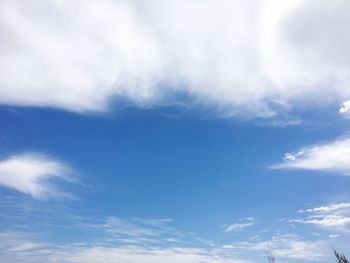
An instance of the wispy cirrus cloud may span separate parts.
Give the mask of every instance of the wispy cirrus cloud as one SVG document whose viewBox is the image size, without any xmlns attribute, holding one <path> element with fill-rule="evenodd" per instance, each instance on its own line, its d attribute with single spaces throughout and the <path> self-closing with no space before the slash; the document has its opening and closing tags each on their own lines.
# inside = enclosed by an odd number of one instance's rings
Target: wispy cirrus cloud
<svg viewBox="0 0 350 263">
<path fill-rule="evenodd" d="M 286 153 L 283 162 L 272 166 L 269 168 L 276 169 L 299 169 L 320 171 L 324 171 L 347 175 L 350 175 L 350 139 L 342 139 L 331 142 L 323 144 L 315 145 L 306 147 L 297 152 L 293 153 Z"/>
<path fill-rule="evenodd" d="M 116 243 L 127 244 L 144 244 L 148 243 L 153 244 L 167 244 L 176 242 L 185 235 L 178 231 L 169 225 L 173 222 L 171 219 L 161 219 L 139 218 L 131 218 L 127 219 L 118 217 L 111 216 L 104 219 L 102 223 L 96 223 L 88 224 L 87 227 L 101 231 L 104 235 L 108 236 L 108 240 Z"/>
<path fill-rule="evenodd" d="M 116 262 L 123 261 L 121 262 L 140 263 L 138 262 L 161 263 L 165 262 L 174 263 L 179 263 L 183 262 L 194 263 L 248 263 L 249 261 L 240 260 L 238 259 L 226 258 L 218 253 L 218 251 L 199 248 L 184 248 L 180 247 L 176 248 L 150 248 L 146 249 L 141 247 L 127 247 L 121 248 L 94 247 L 90 248 L 77 249 L 67 253 L 63 253 L 60 255 L 52 256 L 52 262 L 83 263 L 83 262 L 92 261 L 97 263 L 109 261 L 112 262 Z"/>
<path fill-rule="evenodd" d="M 6 0 L 1 2 L 0 15 L 1 19 L 0 78 L 0 104 L 25 106 L 50 106 L 77 112 L 102 111 L 107 109 L 113 99 L 125 98 L 137 105 L 144 106 L 174 103 L 178 98 L 179 93 L 191 97 L 193 102 L 218 109 L 227 115 L 270 117 L 279 112 L 290 111 L 301 103 L 308 108 L 342 102 L 350 97 L 349 51 L 350 37 L 348 27 L 350 16 L 344 11 L 349 9 L 349 0 L 313 1 L 301 0 L 285 3 L 277 0 L 201 1 L 194 0 L 186 1 L 173 0 L 167 1 L 151 0 L 146 3 L 137 0 L 127 1 L 51 1 L 26 3 Z"/>
<path fill-rule="evenodd" d="M 0 255 L 0 261 L 11 263 L 20 262 L 29 263 L 41 261 L 51 263 L 59 262 L 70 263 L 78 263 L 92 261 L 97 263 L 109 261 L 114 262 L 165 262 L 178 263 L 182 262 L 201 263 L 209 262 L 224 263 L 238 263 L 259 262 L 265 259 L 267 249 L 272 249 L 279 258 L 291 260 L 312 260 L 317 261 L 330 255 L 330 247 L 335 244 L 327 239 L 323 239 L 319 236 L 314 236 L 310 239 L 293 234 L 276 234 L 271 237 L 262 237 L 255 236 L 251 238 L 224 244 L 220 243 L 203 241 L 195 234 L 191 232 L 184 232 L 174 227 L 174 223 L 172 219 L 142 218 L 101 217 L 79 217 L 66 215 L 65 219 L 71 218 L 72 222 L 64 221 L 65 226 L 69 225 L 74 233 L 67 242 L 51 243 L 54 241 L 47 241 L 43 233 L 34 235 L 18 232 L 0 233 L 0 250 L 4 251 Z M 333 232 L 332 240 L 339 239 Z M 341 241 L 337 240 L 338 246 Z"/>
<path fill-rule="evenodd" d="M 71 244 L 68 246 L 59 246 L 59 247 L 47 245 L 44 247 L 37 247 L 36 249 L 23 251 L 14 253 L 9 252 L 6 256 L 2 255 L 0 258 L 6 258 L 8 263 L 22 262 L 25 263 L 37 262 L 38 260 L 50 263 L 60 262 L 69 263 L 78 263 L 93 262 L 97 263 L 112 262 L 121 262 L 140 263 L 138 262 L 161 263 L 165 262 L 174 263 L 180 263 L 184 262 L 195 263 L 248 263 L 252 261 L 231 258 L 227 258 L 215 250 L 199 248 L 185 248 L 181 247 L 173 248 L 148 248 L 136 246 L 121 247 L 85 246 L 82 244 Z"/>
<path fill-rule="evenodd" d="M 348 226 L 350 226 L 350 203 L 340 203 L 336 204 L 330 204 L 330 205 L 301 210 L 298 212 L 309 214 L 305 217 L 295 219 L 291 219 L 290 222 L 297 223 L 308 224 L 320 227 L 328 230 L 349 231 Z"/>
<path fill-rule="evenodd" d="M 25 153 L 23 154 L 15 155 L 9 158 L 0 161 L 0 185 L 20 192 L 36 199 L 45 199 L 50 197 L 67 196 L 68 195 L 60 191 L 53 186 L 52 179 L 56 178 L 67 181 L 72 181 L 68 176 L 73 171 L 67 165 L 62 162 L 53 159 L 43 154 L 35 153 Z"/>
<path fill-rule="evenodd" d="M 327 228 L 336 227 L 343 227 L 349 224 L 350 224 L 350 218 L 349 216 L 339 215 L 313 215 L 315 216 L 310 216 L 304 219 L 294 219 L 289 221 L 291 222 L 302 223 L 306 224 L 310 224 Z"/>
<path fill-rule="evenodd" d="M 238 259 L 236 255 L 220 248 L 208 246 L 201 242 L 198 242 L 195 236 L 181 232 L 169 226 L 171 222 L 167 219 L 131 218 L 131 219 L 112 217 L 107 217 L 100 222 L 100 220 L 90 222 L 85 217 L 82 224 L 78 223 L 74 229 L 82 231 L 84 238 L 81 239 L 77 238 L 76 242 L 72 242 L 56 244 L 49 242 L 39 242 L 34 240 L 34 237 L 24 233 L 0 233 L 0 260 L 10 263 L 20 262 L 29 263 L 41 261 L 51 263 L 60 262 L 71 263 L 94 262 L 98 263 L 109 262 L 128 262 L 132 263 L 145 262 L 163 262 L 178 263 L 182 262 L 199 263 L 248 263 L 248 260 Z M 91 234 L 87 239 L 85 231 Z M 191 239 L 187 242 L 182 242 L 186 239 Z M 181 243 L 175 240 L 182 239 Z"/>
<path fill-rule="evenodd" d="M 331 204 L 326 206 L 322 206 L 313 208 L 306 209 L 304 210 L 299 210 L 300 213 L 311 212 L 316 212 L 325 213 L 342 210 L 343 209 L 350 209 L 350 203 L 339 203 L 335 204 Z"/>
<path fill-rule="evenodd" d="M 256 221 L 255 218 L 251 217 L 249 217 L 245 218 L 239 219 L 237 223 L 230 224 L 222 226 L 224 227 L 224 232 L 234 232 L 241 231 L 248 227 L 254 226 Z"/>
<path fill-rule="evenodd" d="M 4 249 L 5 253 L 0 253 L 0 259 L 10 263 L 21 262 L 28 263 L 37 262 L 38 260 L 50 263 L 60 262 L 69 263 L 80 263 L 93 261 L 97 263 L 108 262 L 128 262 L 132 263 L 145 262 L 161 262 L 180 263 L 184 262 L 197 263 L 240 263 L 257 262 L 248 260 L 244 255 L 250 254 L 258 252 L 259 258 L 265 258 L 265 254 L 268 249 L 272 249 L 277 256 L 284 259 L 295 260 L 307 260 L 316 261 L 322 258 L 327 258 L 329 250 L 329 243 L 322 240 L 303 240 L 299 236 L 292 234 L 274 235 L 271 239 L 264 241 L 236 242 L 217 247 L 181 246 L 177 243 L 170 246 L 162 244 L 150 243 L 146 245 L 142 243 L 117 244 L 113 243 L 108 244 L 100 243 L 82 242 L 68 243 L 57 245 L 46 242 L 31 241 L 34 238 L 23 233 L 0 233 L 0 249 Z"/>
</svg>

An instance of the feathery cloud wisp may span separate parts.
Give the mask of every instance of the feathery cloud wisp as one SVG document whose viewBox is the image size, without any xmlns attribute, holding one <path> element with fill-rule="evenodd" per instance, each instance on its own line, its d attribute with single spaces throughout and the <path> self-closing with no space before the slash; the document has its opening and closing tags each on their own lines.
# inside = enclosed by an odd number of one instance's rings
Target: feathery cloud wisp
<svg viewBox="0 0 350 263">
<path fill-rule="evenodd" d="M 350 203 L 339 203 L 337 204 L 332 204 L 325 206 L 318 207 L 309 209 L 301 210 L 299 210 L 300 213 L 309 212 L 325 212 L 340 211 L 338 210 L 343 209 L 350 208 Z"/>
<path fill-rule="evenodd" d="M 0 233 L 0 249 L 6 252 L 0 254 L 0 259 L 3 262 L 23 262 L 28 263 L 41 261 L 50 263 L 59 262 L 73 263 L 92 262 L 100 263 L 107 262 L 128 262 L 133 263 L 144 262 L 155 263 L 160 262 L 178 263 L 182 262 L 197 263 L 247 263 L 251 262 L 242 259 L 238 259 L 237 255 L 229 253 L 218 248 L 204 245 L 191 234 L 183 232 L 179 235 L 179 231 L 168 227 L 169 219 L 145 219 L 139 218 L 125 219 L 112 217 L 108 217 L 102 224 L 94 222 L 88 225 L 89 219 L 84 217 L 81 224 L 77 224 L 74 229 L 80 231 L 89 233 L 93 232 L 92 239 L 87 238 L 84 233 L 81 242 L 56 244 L 51 242 L 40 243 L 33 241 L 33 237 L 24 233 L 20 234 L 16 233 Z M 189 244 L 183 243 L 179 243 L 173 240 L 169 240 L 170 236 L 192 240 Z M 126 231 L 118 231 L 123 228 Z M 135 230 L 129 234 L 129 230 Z"/>
<path fill-rule="evenodd" d="M 49 181 L 54 178 L 59 178 L 64 180 L 68 180 L 67 176 L 70 172 L 70 169 L 64 164 L 58 161 L 51 159 L 44 155 L 40 154 L 26 153 L 27 154 L 16 155 L 4 160 L 0 161 L 0 185 L 10 188 L 31 196 L 36 199 L 45 199 L 49 197 L 62 196 L 66 194 L 58 191 Z"/>
<path fill-rule="evenodd" d="M 255 219 L 251 217 L 247 217 L 249 218 L 244 218 L 240 219 L 238 223 L 231 224 L 227 225 L 224 226 L 224 232 L 232 232 L 241 231 L 246 228 L 251 226 L 255 225 Z"/>
<path fill-rule="evenodd" d="M 336 204 L 332 204 L 325 206 L 318 207 L 304 210 L 299 210 L 300 213 L 308 213 L 309 215 L 303 218 L 291 219 L 290 222 L 295 223 L 309 224 L 331 230 L 343 230 L 348 231 L 346 227 L 350 225 L 350 203 L 340 203 Z"/>
</svg>

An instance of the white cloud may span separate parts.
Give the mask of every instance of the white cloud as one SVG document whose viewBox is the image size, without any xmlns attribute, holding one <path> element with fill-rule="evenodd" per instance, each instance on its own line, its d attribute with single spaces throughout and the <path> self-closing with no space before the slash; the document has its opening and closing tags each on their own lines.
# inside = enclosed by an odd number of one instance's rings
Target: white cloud
<svg viewBox="0 0 350 263">
<path fill-rule="evenodd" d="M 31 242 L 24 242 L 23 244 L 16 246 L 10 248 L 11 251 L 24 251 L 31 250 L 39 248 L 41 248 L 45 245 L 44 244 Z"/>
<path fill-rule="evenodd" d="M 285 154 L 284 162 L 276 165 L 271 166 L 271 168 L 276 169 L 295 169 L 316 170 L 333 172 L 345 174 L 350 175 L 350 139 L 343 139 L 332 142 L 308 147 L 301 150 L 296 153 L 289 153 Z"/>
<path fill-rule="evenodd" d="M 18 262 L 31 263 L 40 262 L 57 263 L 55 262 L 66 263 L 81 263 L 86 262 L 103 263 L 107 262 L 150 263 L 161 263 L 165 262 L 174 263 L 180 263 L 184 262 L 193 263 L 248 263 L 248 261 L 238 259 L 231 254 L 219 249 L 213 248 L 207 248 L 192 246 L 184 246 L 182 247 L 174 245 L 165 247 L 164 243 L 158 246 L 141 243 L 117 244 L 113 242 L 106 244 L 100 241 L 96 244 L 87 242 L 63 243 L 57 245 L 50 243 L 39 243 L 31 240 L 34 238 L 25 234 L 13 233 L 0 233 L 0 249 L 4 250 L 0 255 L 1 262 L 13 263 Z"/>
<path fill-rule="evenodd" d="M 238 223 L 228 224 L 230 225 L 224 225 L 224 232 L 234 232 L 241 231 L 246 228 L 251 226 L 255 225 L 255 219 L 251 217 L 247 217 L 249 218 L 244 218 L 240 219 Z"/>
<path fill-rule="evenodd" d="M 316 216 L 311 216 L 305 219 L 296 219 L 290 221 L 292 222 L 308 224 L 311 224 L 323 227 L 341 227 L 345 226 L 350 223 L 350 218 L 349 216 L 335 215 L 320 215 Z"/>
<path fill-rule="evenodd" d="M 303 218 L 291 219 L 290 222 L 309 224 L 330 230 L 348 231 L 347 225 L 348 227 L 350 224 L 350 203 L 340 203 L 336 204 L 332 204 L 325 206 L 318 207 L 304 210 L 299 210 L 300 213 L 308 213 L 309 215 Z"/>
<path fill-rule="evenodd" d="M 284 234 L 282 235 L 276 235 L 271 238 L 272 239 L 267 241 L 251 242 L 239 242 L 230 244 L 225 246 L 228 249 L 236 249 L 246 251 L 261 251 L 265 253 L 267 251 L 272 250 L 275 255 L 279 258 L 297 259 L 304 260 L 321 260 L 319 259 L 326 256 L 325 252 L 327 252 L 329 248 L 325 241 L 319 240 L 304 240 L 296 235 L 292 234 Z"/>
<path fill-rule="evenodd" d="M 119 241 L 123 239 L 130 241 L 132 240 L 133 243 L 164 243 L 173 242 L 181 234 L 173 228 L 167 225 L 173 221 L 170 219 L 151 219 L 137 218 L 125 219 L 117 217 L 109 217 L 101 224 L 94 225 L 94 227 L 104 231 L 104 233 L 108 235 L 111 240 L 115 242 Z"/>
<path fill-rule="evenodd" d="M 92 247 L 52 256 L 50 262 L 62 262 L 73 263 L 94 262 L 98 263 L 107 262 L 122 262 L 137 263 L 141 262 L 148 263 L 161 263 L 165 262 L 174 263 L 180 263 L 184 262 L 193 263 L 239 263 L 248 262 L 242 260 L 225 258 L 213 251 L 199 248 L 167 248 L 149 249 L 138 247 L 111 248 L 103 247 Z"/>
<path fill-rule="evenodd" d="M 0 248 L 5 251 L 0 256 L 0 260 L 10 263 L 21 262 L 27 263 L 40 261 L 51 263 L 59 262 L 69 263 L 92 262 L 100 263 L 109 262 L 127 262 L 132 263 L 137 262 L 154 263 L 161 262 L 178 263 L 182 262 L 197 263 L 244 263 L 253 262 L 244 258 L 254 258 L 259 255 L 265 259 L 265 252 L 269 249 L 273 250 L 278 258 L 302 260 L 314 260 L 327 259 L 330 255 L 330 243 L 323 240 L 304 240 L 293 234 L 276 235 L 267 241 L 238 242 L 225 245 L 221 247 L 207 248 L 192 246 L 152 246 L 140 244 L 118 245 L 114 243 L 107 245 L 100 242 L 96 244 L 85 242 L 67 243 L 58 245 L 47 243 L 39 243 L 31 240 L 34 238 L 24 234 L 10 233 L 0 233 Z M 247 257 L 245 255 L 251 255 Z"/>
<path fill-rule="evenodd" d="M 331 212 L 343 209 L 350 208 L 350 203 L 339 203 L 337 204 L 332 204 L 325 206 L 318 207 L 304 210 L 300 210 L 298 211 L 302 213 L 305 212 Z"/>
<path fill-rule="evenodd" d="M 4 160 L 0 161 L 0 185 L 13 189 L 37 199 L 44 199 L 55 196 L 65 195 L 64 193 L 57 191 L 50 182 L 51 179 L 58 178 L 65 180 L 70 180 L 66 177 L 70 173 L 70 169 L 64 164 L 58 161 L 53 160 L 42 154 L 26 153 L 27 154 L 16 155 Z"/>
<path fill-rule="evenodd" d="M 154 263 L 161 262 L 178 263 L 182 262 L 199 263 L 213 262 L 218 263 L 238 263 L 259 262 L 266 259 L 266 251 L 270 249 L 282 260 L 312 260 L 319 261 L 323 259 L 328 260 L 328 256 L 332 256 L 330 249 L 332 245 L 340 248 L 345 239 L 339 239 L 339 235 L 332 232 L 332 240 L 321 240 L 320 236 L 310 239 L 302 238 L 294 234 L 281 234 L 275 235 L 268 239 L 264 238 L 252 238 L 247 241 L 229 243 L 225 245 L 214 244 L 200 241 L 194 233 L 181 232 L 168 226 L 173 221 L 169 219 L 126 218 L 108 217 L 84 217 L 71 217 L 76 222 L 71 226 L 73 230 L 82 234 L 75 237 L 75 242 L 63 242 L 55 243 L 45 241 L 45 235 L 38 233 L 34 235 L 22 233 L 0 233 L 0 248 L 5 252 L 0 254 L 0 261 L 11 263 L 19 262 L 28 263 L 35 263 L 39 261 L 51 263 L 68 263 L 93 262 L 99 263 L 110 262 L 127 262 L 131 263 L 146 262 Z M 116 232 L 108 231 L 115 228 Z M 346 248 L 341 250 L 346 252 Z M 136 230 L 129 233 L 132 229 Z"/>
<path fill-rule="evenodd" d="M 297 259 L 312 260 L 318 260 L 326 255 L 325 253 L 328 249 L 328 248 L 325 242 L 320 240 L 312 241 L 308 241 L 302 240 L 295 236 L 284 235 L 280 236 L 275 236 L 272 241 L 273 242 L 274 250 L 277 256 L 287 258 Z"/>
<path fill-rule="evenodd" d="M 283 2 L 276 0 L 201 1 L 193 0 L 148 1 L 136 0 L 47 1 L 33 1 L 29 2 L 6 0 L 0 3 L 0 36 L 2 40 L 0 46 L 0 103 L 13 105 L 50 106 L 78 112 L 105 110 L 113 98 L 126 98 L 139 105 L 152 105 L 160 103 L 173 103 L 177 93 L 184 93 L 193 98 L 194 102 L 218 107 L 225 114 L 260 116 L 269 117 L 282 110 L 289 111 L 301 104 L 308 107 L 341 102 L 350 97 L 350 62 L 348 48 L 350 44 L 350 34 L 347 27 L 350 22 L 349 10 L 350 4 L 348 0 L 302 0 Z"/>
</svg>

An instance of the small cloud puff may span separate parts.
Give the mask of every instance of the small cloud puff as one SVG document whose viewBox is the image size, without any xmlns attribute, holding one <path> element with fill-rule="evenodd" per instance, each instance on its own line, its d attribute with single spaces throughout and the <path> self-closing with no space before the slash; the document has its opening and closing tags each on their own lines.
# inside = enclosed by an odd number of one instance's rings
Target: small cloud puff
<svg viewBox="0 0 350 263">
<path fill-rule="evenodd" d="M 25 154 L 16 155 L 4 160 L 0 161 L 0 185 L 20 192 L 30 196 L 35 199 L 46 199 L 50 197 L 69 196 L 68 194 L 58 191 L 52 184 L 52 179 L 57 178 L 67 181 L 73 181 L 67 176 L 72 174 L 72 170 L 65 164 L 56 160 L 54 160 L 43 154 L 33 153 L 23 153 Z"/>
<path fill-rule="evenodd" d="M 284 158 L 284 162 L 270 166 L 270 168 L 275 169 L 298 169 L 324 171 L 332 172 L 346 175 L 350 175 L 350 139 L 344 139 L 322 144 L 306 147 L 296 153 L 286 153 Z"/>
</svg>

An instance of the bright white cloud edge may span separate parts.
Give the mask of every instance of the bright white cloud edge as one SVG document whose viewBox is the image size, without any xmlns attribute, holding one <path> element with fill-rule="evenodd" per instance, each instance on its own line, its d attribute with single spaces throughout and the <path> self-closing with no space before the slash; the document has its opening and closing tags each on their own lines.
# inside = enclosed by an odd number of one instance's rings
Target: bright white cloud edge
<svg viewBox="0 0 350 263">
<path fill-rule="evenodd" d="M 330 212 L 337 211 L 343 209 L 350 209 L 350 203 L 344 203 L 344 202 L 342 203 L 332 204 L 318 207 L 306 209 L 304 210 L 299 210 L 300 213 L 311 212 L 325 213 Z"/>
<path fill-rule="evenodd" d="M 341 139 L 332 142 L 316 145 L 306 147 L 295 153 L 286 153 L 283 162 L 272 166 L 269 168 L 276 169 L 299 169 L 331 172 L 339 174 L 350 175 L 350 139 Z"/>
</svg>

